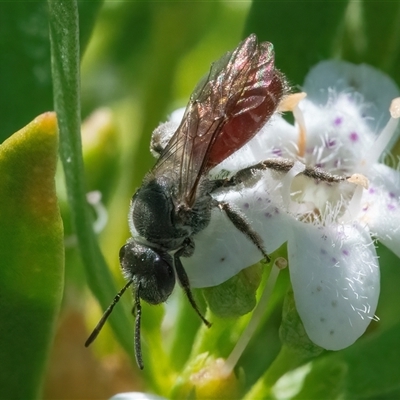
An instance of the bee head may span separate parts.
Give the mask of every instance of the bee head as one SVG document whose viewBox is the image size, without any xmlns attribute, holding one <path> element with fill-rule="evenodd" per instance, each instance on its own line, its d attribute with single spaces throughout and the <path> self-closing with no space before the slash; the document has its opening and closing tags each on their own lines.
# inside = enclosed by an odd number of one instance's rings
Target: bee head
<svg viewBox="0 0 400 400">
<path fill-rule="evenodd" d="M 153 305 L 165 302 L 170 295 L 175 285 L 175 273 L 173 267 L 172 257 L 167 253 L 151 247 L 137 243 L 135 240 L 131 239 L 121 248 L 119 255 L 121 267 L 124 274 L 127 280 L 132 280 L 140 298 Z"/>
</svg>

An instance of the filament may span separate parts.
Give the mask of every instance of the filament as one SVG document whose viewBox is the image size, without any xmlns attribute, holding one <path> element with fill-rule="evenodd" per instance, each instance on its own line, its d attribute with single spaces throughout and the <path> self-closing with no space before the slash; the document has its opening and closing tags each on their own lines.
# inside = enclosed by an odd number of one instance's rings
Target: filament
<svg viewBox="0 0 400 400">
<path fill-rule="evenodd" d="M 254 310 L 249 322 L 228 358 L 227 359 L 224 366 L 226 375 L 230 374 L 240 358 L 257 328 L 270 300 L 274 288 L 280 271 L 287 267 L 287 260 L 279 256 L 275 261 L 273 265 L 265 287 L 258 303 Z"/>
</svg>

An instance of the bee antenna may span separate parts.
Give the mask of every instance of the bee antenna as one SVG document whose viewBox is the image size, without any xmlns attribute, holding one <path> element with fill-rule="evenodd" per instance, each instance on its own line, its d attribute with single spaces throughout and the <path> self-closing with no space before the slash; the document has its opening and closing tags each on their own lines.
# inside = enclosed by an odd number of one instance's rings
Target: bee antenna
<svg viewBox="0 0 400 400">
<path fill-rule="evenodd" d="M 142 311 L 140 301 L 140 284 L 139 284 L 136 289 L 135 296 L 135 304 L 134 309 L 136 310 L 135 323 L 135 331 L 134 335 L 135 349 L 135 356 L 137 364 L 140 370 L 143 370 L 144 366 L 142 357 L 141 344 L 141 336 L 140 332 L 141 326 L 141 315 Z"/>
<path fill-rule="evenodd" d="M 126 290 L 133 282 L 132 278 L 118 293 L 114 298 L 112 302 L 108 307 L 104 313 L 100 320 L 88 338 L 85 343 L 85 347 L 88 347 L 97 337 L 109 316 L 113 310 L 114 307 L 118 302 L 123 294 Z"/>
</svg>

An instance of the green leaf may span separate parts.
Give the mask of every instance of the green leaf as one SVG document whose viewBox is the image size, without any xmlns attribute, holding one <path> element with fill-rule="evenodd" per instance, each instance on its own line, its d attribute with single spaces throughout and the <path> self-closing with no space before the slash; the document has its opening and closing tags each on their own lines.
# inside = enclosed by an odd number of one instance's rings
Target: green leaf
<svg viewBox="0 0 400 400">
<path fill-rule="evenodd" d="M 36 115 L 53 108 L 50 56 L 50 45 L 48 27 L 48 15 L 47 2 L 43 0 L 29 2 L 0 2 L 0 52 L 1 56 L 0 93 L 0 108 L 2 115 L 0 122 L 0 141 L 4 140 L 8 135 L 28 123 Z M 95 16 L 103 1 L 98 0 L 94 1 L 80 1 L 79 5 L 80 19 L 80 36 L 84 43 L 87 43 L 95 21 Z"/>
<path fill-rule="evenodd" d="M 78 22 L 78 11 L 76 1 L 49 1 L 49 10 L 53 81 L 55 109 L 59 118 L 60 140 L 60 156 L 63 164 L 71 213 L 81 255 L 84 265 L 89 286 L 101 305 L 105 309 L 111 302 L 118 290 L 102 255 L 96 237 L 93 232 L 91 214 L 86 201 L 86 188 L 85 184 L 80 132 L 80 105 L 79 88 L 80 84 Z M 116 307 L 110 318 L 110 322 L 120 343 L 131 356 L 133 361 L 133 342 L 132 338 L 133 326 L 133 320 L 127 307 L 121 302 L 120 307 Z"/>
<path fill-rule="evenodd" d="M 221 318 L 230 318 L 239 317 L 248 313 L 256 307 L 256 293 L 262 277 L 263 267 L 260 263 L 247 268 L 220 285 L 203 289 L 203 293 L 210 310 L 217 316 Z"/>
<path fill-rule="evenodd" d="M 348 379 L 347 377 L 349 398 L 377 398 L 391 392 L 400 390 L 400 348 L 399 344 L 400 332 L 400 324 L 398 321 L 395 325 L 383 332 L 378 333 L 358 342 L 354 345 L 343 352 L 343 357 L 349 366 Z"/>
<path fill-rule="evenodd" d="M 342 398 L 344 393 L 346 373 L 348 369 L 345 362 L 326 357 L 314 361 L 289 372 L 280 378 L 274 386 L 272 390 L 275 398 L 280 399 L 326 399 L 324 400 Z"/>
<path fill-rule="evenodd" d="M 400 1 L 386 2 L 378 2 L 364 1 L 364 19 L 365 31 L 367 42 L 367 46 L 365 50 L 363 61 L 378 67 L 385 71 L 400 85 L 400 73 L 399 69 L 400 59 Z"/>
<path fill-rule="evenodd" d="M 54 113 L 46 113 L 38 117 L 30 124 L 12 136 L 0 146 L 0 168 L 2 175 L 0 182 L 0 291 L 1 295 L 0 320 L 0 379 L 1 397 L 9 399 L 27 399 L 38 398 L 49 349 L 55 328 L 55 322 L 61 301 L 63 285 L 64 252 L 62 223 L 57 202 L 54 177 L 56 168 L 58 145 L 57 120 Z"/>
<path fill-rule="evenodd" d="M 342 351 L 327 353 L 325 357 L 319 358 L 310 363 L 284 375 L 274 387 L 273 391 L 277 398 L 310 399 L 335 399 L 344 397 L 353 399 L 372 398 L 397 398 L 396 394 L 400 392 L 400 367 L 398 361 L 400 357 L 399 336 L 400 338 L 400 322 L 382 332 L 378 332 L 358 341 L 352 346 Z"/>
<path fill-rule="evenodd" d="M 89 41 L 94 26 L 96 21 L 96 18 L 100 9 L 103 4 L 103 0 L 94 0 L 88 1 L 82 0 L 78 0 L 79 24 L 79 36 L 81 55 L 82 55 Z"/>
<path fill-rule="evenodd" d="M 291 2 L 268 0 L 266 1 L 253 1 L 245 30 L 245 36 L 253 32 L 257 34 L 261 41 L 269 41 L 274 44 L 276 55 L 276 64 L 288 77 L 293 84 L 301 84 L 310 68 L 319 61 L 332 57 L 338 35 L 343 24 L 343 17 L 348 1 L 320 2 L 311 2 L 295 1 Z"/>
<path fill-rule="evenodd" d="M 0 93 L 0 108 L 2 116 L 0 120 L 0 141 L 2 141 L 11 133 L 30 122 L 34 116 L 52 108 L 52 93 L 50 67 L 50 53 L 46 4 L 44 1 L 22 2 L 0 2 L 0 52 L 1 56 Z"/>
<path fill-rule="evenodd" d="M 88 180 L 87 185 L 90 190 L 95 190 L 100 191 L 102 197 L 102 201 L 105 205 L 114 192 L 117 180 L 118 174 L 121 134 L 114 114 L 110 108 L 100 108 L 91 114 L 82 124 L 82 133 L 83 155 Z"/>
<path fill-rule="evenodd" d="M 291 289 L 287 294 L 284 301 L 282 315 L 282 323 L 279 331 L 281 342 L 290 348 L 294 352 L 304 359 L 313 358 L 317 356 L 323 352 L 323 348 L 317 345 L 310 340 L 306 332 L 295 305 L 294 294 Z"/>
<path fill-rule="evenodd" d="M 400 73 L 398 67 L 400 60 L 400 2 L 396 1 L 388 2 L 352 1 L 346 13 L 342 57 L 354 63 L 368 63 L 387 72 L 399 82 L 400 80 Z"/>
</svg>

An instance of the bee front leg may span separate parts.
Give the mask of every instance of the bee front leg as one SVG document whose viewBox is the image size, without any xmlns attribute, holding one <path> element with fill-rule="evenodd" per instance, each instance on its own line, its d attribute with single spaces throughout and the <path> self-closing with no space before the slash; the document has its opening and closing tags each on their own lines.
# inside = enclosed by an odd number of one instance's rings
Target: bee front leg
<svg viewBox="0 0 400 400">
<path fill-rule="evenodd" d="M 216 201 L 215 205 L 225 212 L 227 216 L 234 226 L 248 238 L 260 251 L 267 262 L 271 259 L 264 248 L 263 241 L 261 237 L 251 226 L 244 215 L 240 211 L 236 209 L 230 204 L 226 202 Z"/>
<path fill-rule="evenodd" d="M 174 254 L 174 263 L 175 269 L 180 285 L 184 291 L 191 305 L 207 327 L 211 327 L 211 324 L 203 315 L 199 309 L 195 301 L 192 293 L 190 287 L 190 283 L 188 277 L 180 259 L 180 257 L 187 257 L 192 255 L 194 250 L 194 243 L 192 239 L 188 238 L 184 243 L 182 247 Z"/>
</svg>

